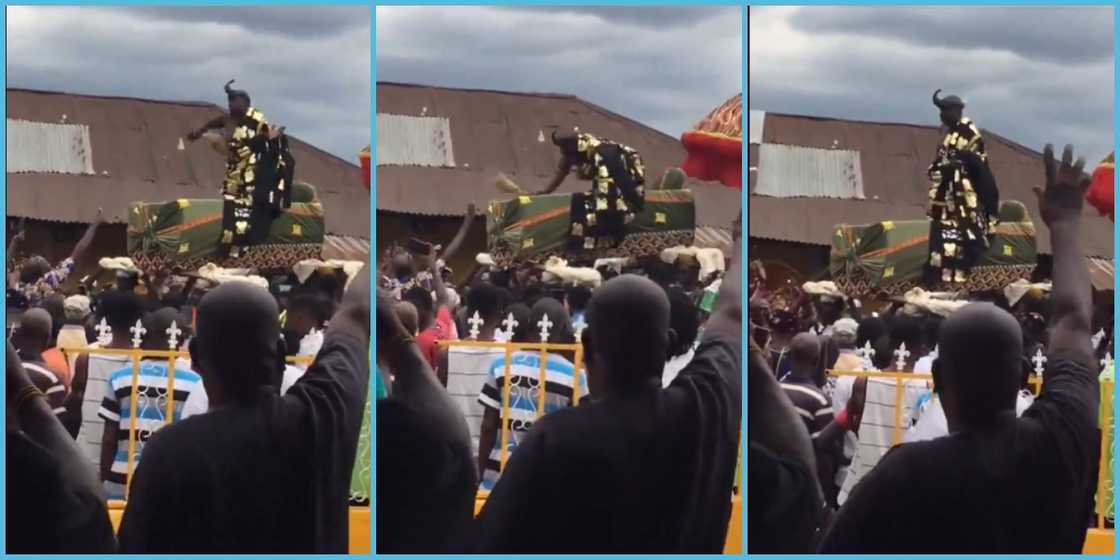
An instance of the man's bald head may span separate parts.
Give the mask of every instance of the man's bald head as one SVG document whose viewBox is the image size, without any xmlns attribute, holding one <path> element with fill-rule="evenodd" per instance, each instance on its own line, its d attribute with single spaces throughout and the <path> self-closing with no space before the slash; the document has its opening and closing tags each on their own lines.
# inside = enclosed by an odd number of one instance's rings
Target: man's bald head
<svg viewBox="0 0 1120 560">
<path fill-rule="evenodd" d="M 612 388 L 632 386 L 648 379 L 660 378 L 666 360 L 670 339 L 670 305 L 664 290 L 649 279 L 631 274 L 625 274 L 609 280 L 593 293 L 586 312 L 588 325 L 586 335 L 596 362 L 595 369 L 607 377 L 602 380 Z"/>
<path fill-rule="evenodd" d="M 20 325 L 15 334 L 15 345 L 22 351 L 41 352 L 47 348 L 52 332 L 52 318 L 48 311 L 42 308 L 33 308 L 28 310 L 21 316 Z"/>
<path fill-rule="evenodd" d="M 264 288 L 243 282 L 230 282 L 213 289 L 202 298 L 197 309 L 196 346 L 192 347 L 192 355 L 204 368 L 203 375 L 217 381 L 232 398 L 245 400 L 252 397 L 260 386 L 278 382 L 281 369 L 278 343 L 280 339 L 279 310 L 277 302 Z"/>
<path fill-rule="evenodd" d="M 810 333 L 798 333 L 791 341 L 790 347 L 791 357 L 794 361 L 806 364 L 813 364 L 818 360 L 820 351 L 820 343 L 818 337 Z"/>
<path fill-rule="evenodd" d="M 951 431 L 956 431 L 969 426 L 989 424 L 999 412 L 1014 411 L 1022 368 L 1022 336 L 1020 326 L 1011 314 L 989 303 L 974 303 L 960 309 L 943 322 L 939 330 L 939 356 L 934 370 L 935 384 L 942 399 Z"/>
</svg>

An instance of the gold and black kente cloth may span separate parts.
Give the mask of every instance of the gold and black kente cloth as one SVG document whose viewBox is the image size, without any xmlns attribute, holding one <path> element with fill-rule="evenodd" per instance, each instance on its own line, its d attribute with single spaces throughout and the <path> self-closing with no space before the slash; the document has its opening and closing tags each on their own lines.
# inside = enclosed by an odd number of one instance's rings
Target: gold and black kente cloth
<svg viewBox="0 0 1120 560">
<path fill-rule="evenodd" d="M 930 252 L 927 271 L 929 282 L 966 282 L 970 270 L 978 257 L 988 246 L 988 235 L 995 226 L 996 209 L 985 209 L 977 190 L 981 182 L 991 178 L 987 168 L 987 156 L 981 132 L 969 118 L 963 118 L 948 130 L 938 147 L 936 156 L 927 172 L 931 182 L 929 193 L 930 205 L 928 214 L 931 219 L 929 241 Z M 984 188 L 994 189 L 994 183 Z"/>
<path fill-rule="evenodd" d="M 572 194 L 570 241 L 573 250 L 600 248 L 604 242 L 611 247 L 622 242 L 626 232 L 626 226 L 644 206 L 644 167 L 639 153 L 630 147 L 587 134 L 579 133 L 576 138 L 575 164 L 579 178 L 593 182 L 591 191 Z"/>
<path fill-rule="evenodd" d="M 221 246 L 230 257 L 239 257 L 249 245 L 258 243 L 267 235 L 270 222 L 281 209 L 290 207 L 291 197 L 290 187 L 294 169 L 294 161 L 290 156 L 285 135 L 275 139 L 269 139 L 269 125 L 262 113 L 251 107 L 236 125 L 228 141 L 228 154 L 226 174 L 223 186 L 223 206 Z"/>
</svg>

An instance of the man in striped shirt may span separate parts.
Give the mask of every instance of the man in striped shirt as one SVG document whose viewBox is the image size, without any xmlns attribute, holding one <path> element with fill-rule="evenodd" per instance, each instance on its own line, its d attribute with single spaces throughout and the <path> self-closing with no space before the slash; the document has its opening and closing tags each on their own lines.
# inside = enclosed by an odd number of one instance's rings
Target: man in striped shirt
<svg viewBox="0 0 1120 560">
<path fill-rule="evenodd" d="M 481 429 L 478 454 L 481 489 L 491 490 L 500 476 L 501 464 L 501 423 L 508 423 L 507 458 L 542 416 L 574 405 L 576 381 L 574 364 L 566 353 L 549 352 L 546 356 L 543 389 L 541 379 L 541 352 L 534 350 L 512 352 L 509 362 L 510 395 L 508 415 L 503 414 L 503 390 L 505 383 L 506 360 L 504 356 L 494 362 L 477 400 L 485 409 Z M 530 324 L 539 324 L 546 315 L 554 326 L 547 341 L 541 341 L 540 331 L 530 331 L 525 339 L 515 337 L 514 342 L 547 342 L 570 345 L 576 341 L 563 303 L 551 298 L 543 298 L 533 305 Z M 587 398 L 589 392 L 586 370 L 578 376 L 580 398 Z M 542 388 L 544 392 L 544 410 L 539 409 Z"/>
<path fill-rule="evenodd" d="M 41 354 L 47 349 L 52 331 L 52 319 L 48 312 L 41 308 L 34 308 L 25 312 L 21 318 L 19 327 L 13 335 L 13 343 L 18 349 L 18 354 L 31 381 L 46 397 L 47 403 L 56 416 L 64 412 L 65 388 L 61 380 L 47 366 Z"/>
<path fill-rule="evenodd" d="M 164 358 L 146 358 L 141 361 L 136 380 L 137 397 L 133 463 L 129 472 L 129 443 L 132 420 L 133 367 L 130 361 L 110 374 L 98 415 L 105 423 L 102 439 L 100 462 L 100 473 L 107 497 L 111 499 L 125 499 L 126 478 L 138 467 L 143 447 L 154 432 L 167 424 L 168 386 L 173 388 L 172 422 L 180 421 L 187 398 L 196 393 L 206 394 L 200 376 L 191 370 L 185 361 L 177 360 L 173 378 L 169 375 L 168 360 Z M 168 345 L 166 332 L 174 321 L 178 321 L 178 312 L 173 308 L 164 308 L 145 317 L 142 324 L 146 330 L 140 346 L 145 350 L 166 350 Z"/>
<path fill-rule="evenodd" d="M 790 345 L 791 370 L 781 381 L 781 387 L 794 406 L 812 439 L 817 460 L 818 476 L 826 501 L 835 507 L 837 492 L 835 478 L 836 470 L 839 463 L 840 446 L 833 442 L 818 442 L 817 437 L 834 419 L 831 401 L 822 389 L 825 381 L 824 372 L 819 366 L 820 344 L 817 336 L 810 333 L 800 333 L 793 338 Z"/>
</svg>

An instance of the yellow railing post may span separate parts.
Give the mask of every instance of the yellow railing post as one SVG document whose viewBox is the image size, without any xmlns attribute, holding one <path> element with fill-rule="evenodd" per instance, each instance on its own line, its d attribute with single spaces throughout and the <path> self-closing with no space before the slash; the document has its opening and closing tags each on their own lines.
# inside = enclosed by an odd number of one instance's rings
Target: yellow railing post
<svg viewBox="0 0 1120 560">
<path fill-rule="evenodd" d="M 128 438 L 128 451 L 126 472 L 125 499 L 127 499 L 131 484 L 134 465 L 138 434 L 137 433 L 138 382 L 140 367 L 141 350 L 137 349 L 131 351 L 132 371 L 130 401 L 130 424 Z"/>
<path fill-rule="evenodd" d="M 170 425 L 173 419 L 174 407 L 174 383 L 176 371 L 177 360 L 177 356 L 169 356 L 168 360 L 166 396 L 167 400 L 166 409 L 166 414 L 164 426 Z"/>
<path fill-rule="evenodd" d="M 505 353 L 502 394 L 502 413 L 499 418 L 500 424 L 500 432 L 499 473 L 503 473 L 508 459 L 509 424 L 512 420 L 509 413 L 510 409 L 511 387 L 511 359 L 513 350 L 511 346 L 506 346 Z M 480 477 L 484 473 L 479 473 Z"/>
<path fill-rule="evenodd" d="M 578 406 L 581 396 L 581 391 L 580 376 L 583 358 L 583 348 L 581 344 L 575 351 L 574 361 L 573 378 L 573 406 Z"/>
<path fill-rule="evenodd" d="M 1107 462 L 1110 438 L 1110 432 L 1112 428 L 1112 403 L 1110 398 L 1102 398 L 1100 403 L 1101 409 L 1101 435 L 1098 477 L 1096 501 L 1097 519 L 1096 528 L 1105 529 L 1105 520 L 1108 503 L 1105 485 L 1109 466 Z M 1104 380 L 1101 384 L 1103 388 L 1108 389 L 1104 393 L 1112 396 L 1113 382 Z"/>
<path fill-rule="evenodd" d="M 543 343 L 539 353 L 540 365 L 539 374 L 540 382 L 538 391 L 538 411 L 537 416 L 534 421 L 539 420 L 546 412 L 546 401 L 547 365 L 548 353 Z"/>
</svg>

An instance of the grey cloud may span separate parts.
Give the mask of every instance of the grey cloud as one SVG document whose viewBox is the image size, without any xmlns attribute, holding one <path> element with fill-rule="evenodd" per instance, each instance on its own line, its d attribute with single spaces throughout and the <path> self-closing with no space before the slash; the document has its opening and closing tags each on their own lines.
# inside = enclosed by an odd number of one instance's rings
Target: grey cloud
<svg viewBox="0 0 1120 560">
<path fill-rule="evenodd" d="M 207 9 L 196 8 L 198 21 L 169 17 L 156 17 L 151 10 L 84 8 L 42 8 L 30 26 L 15 27 L 9 14 L 7 85 L 99 95 L 125 96 L 177 101 L 205 101 L 224 106 L 223 83 L 236 77 L 238 86 L 251 92 L 254 103 L 270 120 L 287 126 L 289 133 L 350 162 L 356 162 L 356 152 L 369 144 L 370 100 L 370 20 L 368 8 L 348 9 L 351 14 L 364 14 L 365 25 L 339 24 L 333 32 L 314 35 L 303 33 L 257 35 L 250 41 L 244 29 L 234 25 L 214 25 L 212 21 L 229 19 L 222 15 L 204 16 Z"/>
<path fill-rule="evenodd" d="M 608 22 L 568 17 L 584 9 L 543 9 L 445 8 L 430 7 L 393 13 L 393 18 L 378 18 L 378 79 L 440 86 L 572 94 L 677 137 L 714 108 L 741 89 L 741 34 L 738 9 L 682 10 L 683 14 L 675 17 L 670 9 L 659 10 L 655 16 L 679 22 L 691 19 L 692 25 L 665 26 L 634 33 Z M 702 30 L 709 31 L 704 41 L 695 40 Z M 629 14 L 630 18 L 647 17 Z"/>
<path fill-rule="evenodd" d="M 1028 59 L 1081 62 L 1098 60 L 1111 57 L 1113 52 L 1113 7 L 984 7 L 950 8 L 879 7 L 869 8 L 843 7 L 817 7 L 796 12 L 789 22 L 797 29 L 810 33 L 860 35 L 883 38 L 906 44 L 965 50 L 976 49 L 991 49 L 1011 52 Z"/>
<path fill-rule="evenodd" d="M 731 6 L 719 7 L 642 6 L 638 7 L 626 6 L 560 6 L 556 7 L 512 7 L 507 9 L 541 12 L 593 15 L 607 22 L 618 23 L 634 26 L 655 28 L 693 25 L 698 22 L 724 16 L 728 13 L 738 14 L 739 8 Z"/>
<path fill-rule="evenodd" d="M 761 18 L 752 22 L 748 96 L 751 109 L 873 121 L 937 125 L 937 115 L 929 96 L 937 87 L 962 96 L 968 103 L 967 111 L 982 127 L 1038 151 L 1047 142 L 1058 144 L 1071 142 L 1092 161 L 1105 157 L 1113 148 L 1113 63 L 1111 55 L 1059 63 L 1052 57 L 1027 55 L 1027 49 L 1016 54 L 984 47 L 946 49 L 941 46 L 900 42 L 885 50 L 878 38 L 858 33 L 831 34 L 804 31 L 789 40 L 805 47 L 774 59 L 771 45 L 755 36 L 764 32 Z M 804 8 L 785 16 L 772 12 L 766 16 L 773 22 L 775 14 L 788 23 L 808 16 L 820 20 L 827 11 L 834 19 L 849 20 L 874 11 L 852 8 L 852 14 L 832 8 Z M 1111 14 L 1108 28 L 1084 35 L 1086 45 L 1111 41 Z M 1048 45 L 1040 39 L 1040 50 Z"/>
<path fill-rule="evenodd" d="M 224 6 L 202 7 L 179 6 L 175 7 L 133 7 L 116 9 L 133 17 L 137 17 L 152 21 L 194 23 L 206 23 L 237 26 L 245 33 L 266 33 L 300 37 L 328 35 L 342 30 L 369 27 L 371 19 L 369 8 L 364 6 L 320 6 L 312 7 L 290 6 Z"/>
</svg>

